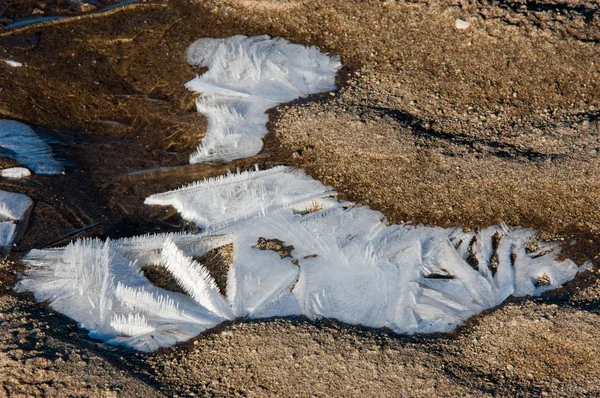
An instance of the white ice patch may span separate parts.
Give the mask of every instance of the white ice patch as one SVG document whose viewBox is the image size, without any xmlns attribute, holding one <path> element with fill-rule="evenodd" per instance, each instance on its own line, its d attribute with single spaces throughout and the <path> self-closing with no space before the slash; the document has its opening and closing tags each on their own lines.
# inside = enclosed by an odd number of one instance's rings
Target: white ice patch
<svg viewBox="0 0 600 398">
<path fill-rule="evenodd" d="M 266 125 L 268 118 L 265 111 L 282 103 L 312 94 L 334 90 L 336 72 L 342 66 L 338 56 L 326 56 L 316 48 L 293 44 L 281 38 L 236 36 L 225 39 L 201 39 L 193 43 L 186 51 L 186 60 L 190 65 L 208 67 L 208 71 L 185 85 L 188 89 L 202 94 L 196 101 L 198 111 L 208 118 L 207 133 L 197 151 L 190 156 L 190 163 L 223 162 L 253 156 L 259 153 L 263 145 L 262 139 L 267 133 Z"/>
<path fill-rule="evenodd" d="M 256 319 L 275 316 L 304 315 L 310 318 L 332 317 L 347 323 L 389 328 L 399 333 L 425 333 L 450 331 L 471 316 L 498 305 L 510 296 L 538 295 L 573 278 L 579 270 L 572 261 L 558 261 L 559 246 L 537 241 L 535 231 L 503 226 L 490 227 L 477 232 L 432 227 L 388 225 L 382 214 L 365 207 L 334 199 L 335 192 L 296 169 L 277 167 L 266 171 L 247 172 L 199 182 L 175 191 L 151 196 L 146 203 L 176 206 L 183 217 L 208 230 L 200 235 L 159 235 L 104 242 L 93 240 L 78 241 L 64 248 L 32 251 L 23 260 L 29 264 L 29 272 L 17 286 L 17 290 L 32 290 L 39 301 L 49 301 L 52 307 L 78 321 L 96 337 L 142 350 L 152 350 L 185 340 L 223 321 L 241 317 Z M 226 295 L 220 293 L 209 270 L 194 260 L 211 249 L 233 242 L 233 263 L 228 269 Z M 167 268 L 187 295 L 174 293 L 153 286 L 138 270 L 149 263 Z M 260 238 L 275 242 L 282 241 L 291 257 L 255 247 Z"/>
<path fill-rule="evenodd" d="M 11 245 L 15 239 L 19 223 L 24 222 L 33 203 L 33 201 L 27 196 L 22 194 L 9 192 L 0 190 L 0 247 L 7 247 Z"/>
<path fill-rule="evenodd" d="M 225 300 L 216 294 L 210 275 L 193 261 L 189 256 L 200 256 L 211 248 L 210 243 L 219 241 L 210 238 L 204 242 L 190 235 L 164 234 L 113 241 L 92 239 L 79 240 L 61 249 L 33 250 L 23 259 L 30 267 L 27 274 L 16 286 L 16 291 L 33 291 L 37 301 L 49 301 L 52 308 L 70 317 L 90 331 L 90 336 L 118 344 L 122 344 L 144 351 L 149 351 L 184 341 L 232 317 Z M 159 265 L 169 269 L 185 290 L 192 292 L 192 297 L 156 287 L 149 282 L 139 270 L 146 265 Z"/>
<path fill-rule="evenodd" d="M 15 121 L 5 120 L 0 120 L 0 146 L 11 152 L 1 154 L 20 163 L 38 174 L 60 174 L 63 169 L 62 165 L 53 158 L 51 152 L 51 148 L 43 141 L 39 138 L 29 126 Z"/>
</svg>

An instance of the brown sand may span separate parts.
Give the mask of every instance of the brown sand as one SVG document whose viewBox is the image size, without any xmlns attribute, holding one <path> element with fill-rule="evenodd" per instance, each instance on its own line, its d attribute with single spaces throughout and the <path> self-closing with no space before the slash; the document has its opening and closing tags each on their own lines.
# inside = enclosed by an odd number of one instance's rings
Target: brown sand
<svg viewBox="0 0 600 398">
<path fill-rule="evenodd" d="M 22 69 L 0 65 L 0 117 L 31 123 L 53 140 L 58 155 L 69 160 L 66 176 L 35 176 L 23 181 L 0 181 L 0 188 L 27 193 L 37 201 L 28 230 L 16 250 L 25 250 L 58 239 L 60 244 L 76 236 L 125 236 L 147 232 L 192 230 L 173 210 L 141 205 L 146 196 L 239 166 L 295 164 L 352 199 L 378 209 L 395 222 L 476 228 L 502 221 L 540 229 L 545 237 L 577 242 L 566 247 L 566 254 L 580 262 L 596 258 L 600 251 L 599 225 L 600 111 L 600 15 L 598 2 L 392 1 L 303 0 L 151 1 L 106 15 L 65 10 L 60 1 L 27 1 L 2 3 L 0 17 L 17 21 L 37 9 L 48 14 L 68 12 L 71 20 L 12 31 L 0 28 L 0 57 L 24 62 Z M 11 293 L 19 265 L 5 260 L 0 269 L 0 395 L 43 396 L 264 395 L 375 396 L 565 396 L 598 395 L 599 278 L 595 272 L 584 274 L 558 291 L 534 301 L 516 300 L 478 317 L 453 335 L 408 337 L 350 327 L 335 322 L 288 319 L 225 325 L 184 345 L 147 356 L 105 346 L 90 339 L 70 321 L 25 296 Z M 182 85 L 200 72 L 184 64 L 183 51 L 195 38 L 266 33 L 340 54 L 346 67 L 340 74 L 340 91 L 300 100 L 271 111 L 270 134 L 263 155 L 234 164 L 205 166 L 187 165 L 187 156 L 199 142 L 205 129 L 204 118 L 194 112 L 194 97 Z M 454 28 L 457 16 L 471 23 L 466 31 Z M 101 224 L 61 240 L 68 232 L 97 223 Z"/>
</svg>

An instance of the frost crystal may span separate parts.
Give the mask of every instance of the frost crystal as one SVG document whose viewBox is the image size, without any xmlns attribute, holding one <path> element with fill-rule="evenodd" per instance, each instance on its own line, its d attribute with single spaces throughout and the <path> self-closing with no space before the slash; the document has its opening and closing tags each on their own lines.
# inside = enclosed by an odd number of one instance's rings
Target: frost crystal
<svg viewBox="0 0 600 398">
<path fill-rule="evenodd" d="M 330 57 L 320 52 L 317 48 L 298 45 L 279 38 L 272 39 L 268 36 L 247 37 L 242 35 L 224 39 L 201 39 L 193 43 L 186 51 L 186 60 L 191 65 L 209 68 L 207 72 L 186 84 L 187 89 L 203 94 L 196 100 L 197 110 L 208 118 L 207 133 L 197 151 L 190 156 L 190 163 L 213 162 L 225 162 L 258 154 L 263 146 L 262 139 L 267 133 L 266 125 L 268 118 L 264 111 L 279 104 L 312 94 L 334 90 L 336 71 L 342 66 L 337 56 Z"/>
<path fill-rule="evenodd" d="M 15 239 L 18 231 L 17 230 L 20 223 L 25 223 L 33 202 L 28 196 L 22 194 L 9 192 L 0 190 L 0 247 L 5 247 L 10 246 Z"/>
<path fill-rule="evenodd" d="M 499 304 L 510 296 L 538 295 L 573 278 L 579 269 L 572 261 L 558 261 L 559 246 L 538 241 L 533 230 L 502 226 L 490 227 L 476 233 L 435 227 L 387 225 L 382 214 L 365 207 L 334 199 L 335 192 L 296 169 L 277 167 L 269 170 L 239 173 L 199 182 L 178 190 L 151 196 L 146 203 L 175 206 L 185 217 L 207 230 L 201 234 L 152 235 L 114 241 L 82 240 L 60 249 L 34 250 L 24 258 L 31 268 L 16 289 L 34 291 L 37 300 L 50 301 L 52 307 L 78 321 L 96 337 L 142 350 L 151 350 L 185 340 L 225 320 L 295 315 L 304 315 L 310 318 L 332 317 L 348 323 L 389 328 L 399 333 L 448 332 L 471 316 Z M 210 270 L 199 259 L 209 250 L 233 243 L 233 263 L 228 267 L 226 292 L 220 291 Z M 185 294 L 169 291 L 155 286 L 139 272 L 145 265 L 156 265 L 168 271 Z"/>
<path fill-rule="evenodd" d="M 39 174 L 60 174 L 63 169 L 62 165 L 51 157 L 51 149 L 46 143 L 39 138 L 29 126 L 15 121 L 5 120 L 0 120 L 0 146 L 11 152 L 1 154 L 15 160 L 30 169 Z"/>
</svg>

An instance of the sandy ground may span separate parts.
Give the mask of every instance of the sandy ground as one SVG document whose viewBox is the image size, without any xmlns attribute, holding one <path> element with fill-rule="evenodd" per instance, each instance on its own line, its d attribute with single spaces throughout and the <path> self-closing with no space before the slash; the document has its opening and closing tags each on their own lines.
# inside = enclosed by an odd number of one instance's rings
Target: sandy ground
<svg viewBox="0 0 600 398">
<path fill-rule="evenodd" d="M 225 325 L 184 345 L 145 356 L 93 342 L 71 321 L 11 289 L 20 269 L 18 252 L 53 242 L 60 245 L 77 236 L 120 236 L 159 231 L 194 230 L 172 210 L 142 206 L 145 196 L 238 166 L 292 164 L 302 168 L 351 199 L 380 210 L 393 222 L 474 228 L 502 222 L 540 229 L 544 238 L 565 240 L 565 253 L 579 262 L 596 259 L 600 251 L 599 173 L 600 169 L 600 14 L 598 1 L 539 2 L 535 1 L 281 1 L 269 0 L 185 1 L 146 1 L 103 12 L 113 1 L 98 1 L 82 9 L 59 0 L 5 2 L 0 5 L 0 58 L 23 62 L 21 69 L 0 63 L 0 116 L 33 124 L 67 163 L 65 176 L 34 176 L 21 182 L 0 181 L 0 188 L 27 193 L 37 202 L 25 236 L 0 269 L 0 396 L 192 396 L 196 395 L 375 396 L 598 396 L 599 392 L 600 281 L 594 269 L 557 291 L 537 300 L 514 300 L 475 319 L 452 335 L 407 337 L 353 327 L 326 320 L 285 319 Z M 262 155 L 230 165 L 187 165 L 187 157 L 203 136 L 205 119 L 194 112 L 194 98 L 182 85 L 200 72 L 184 64 L 183 50 L 198 37 L 224 37 L 234 34 L 271 34 L 341 55 L 345 67 L 339 75 L 340 90 L 280 106 L 271 112 L 270 132 Z M 65 19 L 14 29 L 5 26 L 31 15 L 69 15 Z M 467 29 L 456 29 L 456 17 L 471 23 Z M 94 225 L 74 235 L 69 232 Z"/>
</svg>

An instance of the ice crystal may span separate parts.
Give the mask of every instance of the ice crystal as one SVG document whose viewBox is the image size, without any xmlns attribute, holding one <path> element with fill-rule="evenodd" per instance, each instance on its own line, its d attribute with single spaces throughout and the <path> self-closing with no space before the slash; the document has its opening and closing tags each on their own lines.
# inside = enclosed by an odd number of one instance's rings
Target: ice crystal
<svg viewBox="0 0 600 398">
<path fill-rule="evenodd" d="M 39 174 L 60 174 L 63 169 L 62 165 L 54 159 L 51 154 L 51 148 L 43 141 L 39 138 L 29 126 L 15 121 L 5 120 L 0 120 L 0 146 L 10 152 L 2 155 L 15 160 L 30 169 Z"/>
<path fill-rule="evenodd" d="M 200 269 L 192 268 L 197 265 L 189 256 L 201 254 L 209 248 L 214 239 L 210 238 L 198 245 L 190 244 L 191 235 L 163 235 L 102 242 L 97 239 L 78 240 L 63 248 L 31 251 L 24 260 L 30 267 L 26 276 L 17 284 L 16 291 L 31 290 L 38 301 L 49 301 L 53 309 L 69 316 L 90 331 L 90 335 L 117 344 L 123 344 L 145 351 L 168 346 L 186 340 L 232 316 L 223 298 L 216 298 L 210 284 L 210 276 Z M 141 267 L 148 264 L 164 266 L 171 270 L 181 283 L 193 291 L 192 297 L 158 288 L 151 284 L 140 271 Z M 189 276 L 201 276 L 195 280 L 189 280 Z M 200 281 L 205 283 L 196 286 L 192 283 Z M 163 243 L 157 249 L 157 242 Z M 201 241 L 196 236 L 193 241 Z"/>
<path fill-rule="evenodd" d="M 327 198 L 336 194 L 333 190 L 301 172 L 292 171 L 283 167 L 276 167 L 265 171 L 248 171 L 236 174 L 229 173 L 228 175 L 194 183 L 179 189 L 164 193 L 152 195 L 145 200 L 145 204 L 160 205 L 171 205 L 177 209 L 185 219 L 196 223 L 199 227 L 207 229 L 217 229 L 221 226 L 268 213 L 283 206 L 291 207 L 319 201 L 325 204 Z"/>
<path fill-rule="evenodd" d="M 510 296 L 538 295 L 573 278 L 579 269 L 571 260 L 558 261 L 559 246 L 539 241 L 534 230 L 501 226 L 490 227 L 477 232 L 432 227 L 388 225 L 382 214 L 365 207 L 334 199 L 334 191 L 296 169 L 277 167 L 269 170 L 245 172 L 202 181 L 174 191 L 150 196 L 148 203 L 175 206 L 185 218 L 206 229 L 201 235 L 173 234 L 151 235 L 113 241 L 81 240 L 60 249 L 34 250 L 24 258 L 30 269 L 16 289 L 33 291 L 38 300 L 49 301 L 52 307 L 76 320 L 96 337 L 142 350 L 151 350 L 185 340 L 227 319 L 303 315 L 311 318 L 332 317 L 347 323 L 389 328 L 399 333 L 442 332 L 451 330 L 471 316 L 499 304 Z M 233 243 L 233 261 L 228 270 L 226 295 L 221 294 L 208 268 L 197 260 L 209 250 Z M 146 265 L 165 267 L 186 294 L 169 291 L 155 286 L 139 271 Z M 277 244 L 287 251 L 284 256 L 277 252 Z"/>
<path fill-rule="evenodd" d="M 266 125 L 268 118 L 264 111 L 279 104 L 312 94 L 335 90 L 335 75 L 341 64 L 337 56 L 327 56 L 314 47 L 308 47 L 290 43 L 282 38 L 234 36 L 226 39 L 203 38 L 193 43 L 186 51 L 186 59 L 189 64 L 208 68 L 207 72 L 186 84 L 187 89 L 203 94 L 196 100 L 197 110 L 208 118 L 207 133 L 197 151 L 190 156 L 190 163 L 213 162 L 224 162 L 256 155 L 263 147 L 262 139 L 267 133 Z"/>
</svg>

